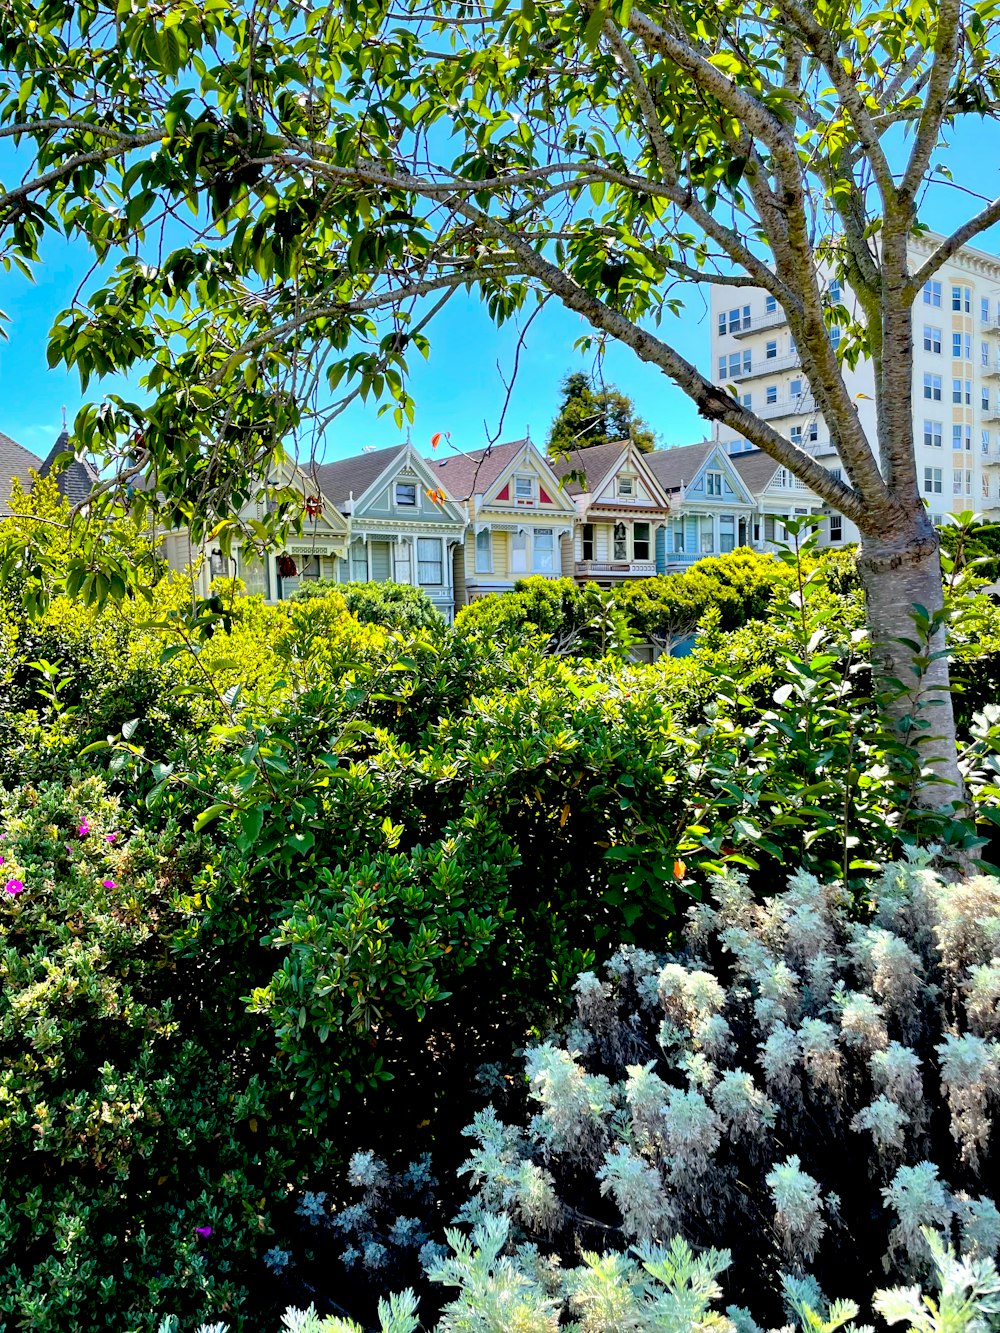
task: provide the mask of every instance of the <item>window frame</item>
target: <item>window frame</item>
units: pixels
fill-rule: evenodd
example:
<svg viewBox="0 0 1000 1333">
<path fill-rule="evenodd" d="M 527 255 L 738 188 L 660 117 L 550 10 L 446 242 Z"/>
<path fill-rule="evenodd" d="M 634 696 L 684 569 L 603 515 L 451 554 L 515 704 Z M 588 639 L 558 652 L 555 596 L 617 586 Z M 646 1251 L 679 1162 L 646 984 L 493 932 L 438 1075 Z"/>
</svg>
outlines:
<svg viewBox="0 0 1000 1333">
<path fill-rule="evenodd" d="M 395 507 L 411 509 L 419 508 L 418 487 L 416 482 L 395 481 L 393 494 Z M 413 499 L 409 500 L 400 498 L 401 491 L 412 491 Z"/>
</svg>

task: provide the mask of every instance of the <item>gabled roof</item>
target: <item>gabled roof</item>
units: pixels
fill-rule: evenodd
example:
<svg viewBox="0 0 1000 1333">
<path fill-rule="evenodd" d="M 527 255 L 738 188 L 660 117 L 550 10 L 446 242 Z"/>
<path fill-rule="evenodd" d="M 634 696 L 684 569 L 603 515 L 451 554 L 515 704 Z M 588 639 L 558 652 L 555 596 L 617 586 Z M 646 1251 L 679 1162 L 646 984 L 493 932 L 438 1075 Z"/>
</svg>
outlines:
<svg viewBox="0 0 1000 1333">
<path fill-rule="evenodd" d="M 523 439 L 433 461 L 433 467 L 450 495 L 459 500 L 470 500 L 473 495 L 485 493 L 492 484 L 517 457 L 530 441 Z"/>
<path fill-rule="evenodd" d="M 52 476 L 60 493 L 73 505 L 86 499 L 99 479 L 96 469 L 85 459 L 75 458 L 55 470 L 54 465 L 57 457 L 68 450 L 69 436 L 67 431 L 63 430 L 57 438 L 38 471 L 40 477 Z"/>
<path fill-rule="evenodd" d="M 336 462 L 307 466 L 303 470 L 307 476 L 314 477 L 321 491 L 342 512 L 348 501 L 362 496 L 374 483 L 406 450 L 406 444 L 394 446 L 356 455 Z"/>
<path fill-rule="evenodd" d="M 761 450 L 756 449 L 731 455 L 730 460 L 746 486 L 755 495 L 759 495 L 771 482 L 780 465 L 772 458 Z"/>
<path fill-rule="evenodd" d="M 628 449 L 628 441 L 606 443 L 572 451 L 550 460 L 553 470 L 563 483 L 563 489 L 571 496 L 596 493 L 620 464 Z M 583 475 L 586 484 L 576 479 L 562 480 L 574 472 Z"/>
<path fill-rule="evenodd" d="M 718 446 L 714 441 L 704 441 L 697 444 L 652 451 L 644 455 L 644 461 L 665 491 L 672 492 L 690 484 L 711 454 Z"/>
<path fill-rule="evenodd" d="M 38 471 L 41 465 L 41 460 L 4 434 L 0 433 L 0 517 L 10 514 L 10 498 L 13 481 L 16 477 L 25 489 L 31 488 L 30 470 Z"/>
</svg>

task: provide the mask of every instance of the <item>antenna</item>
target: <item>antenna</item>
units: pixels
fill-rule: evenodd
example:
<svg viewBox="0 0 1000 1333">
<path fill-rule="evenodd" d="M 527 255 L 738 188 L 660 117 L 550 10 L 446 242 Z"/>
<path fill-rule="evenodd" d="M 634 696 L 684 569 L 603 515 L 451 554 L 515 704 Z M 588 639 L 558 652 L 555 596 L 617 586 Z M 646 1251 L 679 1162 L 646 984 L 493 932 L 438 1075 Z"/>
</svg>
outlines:
<svg viewBox="0 0 1000 1333">
<path fill-rule="evenodd" d="M 531 443 L 530 423 L 526 425 L 526 442 Z"/>
<path fill-rule="evenodd" d="M 406 433 L 406 443 L 408 447 L 412 447 L 412 431 L 408 426 Z"/>
</svg>

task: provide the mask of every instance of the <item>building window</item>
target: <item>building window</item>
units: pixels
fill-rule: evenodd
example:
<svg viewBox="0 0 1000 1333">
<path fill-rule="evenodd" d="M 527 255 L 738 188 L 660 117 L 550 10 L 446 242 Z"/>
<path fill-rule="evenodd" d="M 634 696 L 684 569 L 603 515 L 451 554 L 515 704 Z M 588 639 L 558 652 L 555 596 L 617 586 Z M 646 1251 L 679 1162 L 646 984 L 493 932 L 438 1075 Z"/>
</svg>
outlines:
<svg viewBox="0 0 1000 1333">
<path fill-rule="evenodd" d="M 798 398 L 802 393 L 802 380 L 799 378 L 795 378 L 790 383 L 789 389 L 791 398 Z"/>
<path fill-rule="evenodd" d="M 831 303 L 836 304 L 841 301 L 841 287 L 839 281 L 835 279 L 831 279 L 828 286 L 828 293 Z"/>
<path fill-rule="evenodd" d="M 942 383 L 941 376 L 925 373 L 923 376 L 923 397 L 928 400 L 941 401 L 942 397 Z"/>
<path fill-rule="evenodd" d="M 988 455 L 990 451 L 990 432 L 985 429 L 981 431 L 981 451 L 983 455 Z"/>
<path fill-rule="evenodd" d="M 718 376 L 721 380 L 727 378 L 727 358 L 724 354 L 719 357 L 719 363 Z"/>
<path fill-rule="evenodd" d="M 985 412 L 989 410 L 989 393 L 988 388 L 981 388 L 981 410 Z"/>
<path fill-rule="evenodd" d="M 626 528 L 624 523 L 615 523 L 613 531 L 613 559 L 617 561 L 628 561 L 628 549 Z"/>
<path fill-rule="evenodd" d="M 732 552 L 735 548 L 735 517 L 731 515 L 721 515 L 718 520 L 719 528 L 719 547 L 720 553 Z"/>
<path fill-rule="evenodd" d="M 706 473 L 706 494 L 710 496 L 722 496 L 722 476 L 721 472 L 710 471 Z"/>
<path fill-rule="evenodd" d="M 672 530 L 672 548 L 675 553 L 684 553 L 685 549 L 685 524 L 683 519 L 677 519 L 673 521 Z"/>
<path fill-rule="evenodd" d="M 973 473 L 971 469 L 967 469 L 965 473 L 965 493 L 968 497 L 972 495 L 973 485 Z"/>
<path fill-rule="evenodd" d="M 638 561 L 649 561 L 651 557 L 650 553 L 651 549 L 650 524 L 646 522 L 636 522 L 633 527 L 633 560 Z"/>
<path fill-rule="evenodd" d="M 368 569 L 367 548 L 365 542 L 357 540 L 352 543 L 350 550 L 350 579 L 354 582 L 368 582 Z"/>
<path fill-rule="evenodd" d="M 534 529 L 533 538 L 533 569 L 535 573 L 555 573 L 555 535 L 553 529 L 539 529 Z"/>
<path fill-rule="evenodd" d="M 967 425 L 957 424 L 953 424 L 953 449 L 971 451 L 971 427 Z"/>
<path fill-rule="evenodd" d="M 793 425 L 789 430 L 790 440 L 793 444 L 800 445 L 802 444 L 803 436 L 803 430 L 801 425 Z"/>
<path fill-rule="evenodd" d="M 767 342 L 765 351 L 766 359 L 775 359 L 777 356 L 777 340 L 772 340 Z"/>
<path fill-rule="evenodd" d="M 830 542 L 840 542 L 843 538 L 843 520 L 841 514 L 831 514 L 829 517 L 829 526 L 828 533 Z"/>
<path fill-rule="evenodd" d="M 395 582 L 403 584 L 412 584 L 412 547 L 409 539 L 393 543 L 393 577 Z"/>
<path fill-rule="evenodd" d="M 981 478 L 981 489 L 983 498 L 988 498 L 990 493 L 989 486 L 989 480 L 988 475 L 984 472 Z"/>
<path fill-rule="evenodd" d="M 952 310 L 956 312 L 963 312 L 967 314 L 971 312 L 971 288 L 962 286 L 953 286 L 951 290 L 952 298 Z"/>
<path fill-rule="evenodd" d="M 417 488 L 415 483 L 397 482 L 395 486 L 395 504 L 398 506 L 415 507 L 417 503 Z"/>
<path fill-rule="evenodd" d="M 807 429 L 807 438 L 809 441 L 814 443 L 818 441 L 818 423 L 814 420 L 809 423 Z"/>
<path fill-rule="evenodd" d="M 831 345 L 835 350 L 839 345 L 842 334 L 841 329 L 837 326 L 832 326 L 829 330 L 829 340 Z"/>
<path fill-rule="evenodd" d="M 742 371 L 744 375 L 750 374 L 752 369 L 752 354 L 750 350 L 744 350 L 742 354 Z"/>
<path fill-rule="evenodd" d="M 940 308 L 942 303 L 942 285 L 940 281 L 934 280 L 930 280 L 924 284 L 923 291 L 923 303 L 936 308 Z"/>
<path fill-rule="evenodd" d="M 585 561 L 594 561 L 594 524 L 584 524 L 582 530 L 582 559 Z"/>
<path fill-rule="evenodd" d="M 752 395 L 749 391 L 741 396 L 740 401 L 743 406 L 749 409 L 752 407 Z"/>
<path fill-rule="evenodd" d="M 517 574 L 524 574 L 528 572 L 527 550 L 528 546 L 526 533 L 522 531 L 511 534 L 510 561 L 510 572 Z"/>
<path fill-rule="evenodd" d="M 983 323 L 988 323 L 990 319 L 990 304 L 988 298 L 981 298 L 981 319 Z"/>
<path fill-rule="evenodd" d="M 746 330 L 750 328 L 750 306 L 746 305 L 741 309 L 729 310 L 729 332 L 732 333 L 742 330 Z"/>
<path fill-rule="evenodd" d="M 514 480 L 514 492 L 515 500 L 534 500 L 534 478 L 529 476 L 516 476 Z"/>
<path fill-rule="evenodd" d="M 925 352 L 941 353 L 941 346 L 942 332 L 940 328 L 924 325 L 923 330 L 923 348 Z"/>
<path fill-rule="evenodd" d="M 714 524 L 711 516 L 702 516 L 701 521 L 701 553 L 712 553 L 714 550 Z"/>
<path fill-rule="evenodd" d="M 766 387 L 766 404 L 777 404 L 777 386 L 772 385 Z"/>
<path fill-rule="evenodd" d="M 765 312 L 768 314 L 772 314 L 776 312 L 777 306 L 776 298 L 772 295 L 767 295 L 765 299 Z"/>
<path fill-rule="evenodd" d="M 618 495 L 624 497 L 632 497 L 634 494 L 634 479 L 630 477 L 620 476 L 618 479 Z"/>
<path fill-rule="evenodd" d="M 923 424 L 923 442 L 926 447 L 941 448 L 942 444 L 942 436 L 943 426 L 941 422 L 937 421 L 925 420 Z"/>
<path fill-rule="evenodd" d="M 727 332 L 727 319 L 725 311 L 719 313 L 718 318 L 718 330 L 719 336 L 725 336 Z"/>
<path fill-rule="evenodd" d="M 953 469 L 953 494 L 961 496 L 963 488 L 963 469 Z"/>
<path fill-rule="evenodd" d="M 936 468 L 924 467 L 924 491 L 928 494 L 942 494 L 942 468 Z"/>
<path fill-rule="evenodd" d="M 475 535 L 475 568 L 477 573 L 491 573 L 493 568 L 492 557 L 492 531 L 488 528 L 482 528 Z"/>
<path fill-rule="evenodd" d="M 442 542 L 440 538 L 418 538 L 417 545 L 418 575 L 418 581 L 420 585 L 429 586 L 439 586 L 444 583 L 443 570 Z"/>
<path fill-rule="evenodd" d="M 980 355 L 981 365 L 985 367 L 989 366 L 989 346 L 987 342 L 983 341 L 980 345 Z"/>
<path fill-rule="evenodd" d="M 960 404 L 971 405 L 971 391 L 972 385 L 970 380 L 953 379 L 953 404 Z"/>
<path fill-rule="evenodd" d="M 971 335 L 953 332 L 953 348 L 952 353 L 953 359 L 958 359 L 971 360 Z"/>
</svg>

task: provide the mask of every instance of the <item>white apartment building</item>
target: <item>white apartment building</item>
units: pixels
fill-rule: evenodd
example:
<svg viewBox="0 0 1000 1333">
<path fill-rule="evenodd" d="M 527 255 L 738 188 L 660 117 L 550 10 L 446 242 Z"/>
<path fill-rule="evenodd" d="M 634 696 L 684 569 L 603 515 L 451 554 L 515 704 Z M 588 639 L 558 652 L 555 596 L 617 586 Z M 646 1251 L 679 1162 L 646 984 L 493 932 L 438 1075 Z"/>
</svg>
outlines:
<svg viewBox="0 0 1000 1333">
<path fill-rule="evenodd" d="M 933 519 L 938 523 L 950 510 L 1000 511 L 1000 259 L 967 246 L 942 268 L 918 295 L 913 307 L 914 335 L 913 406 L 918 478 Z M 712 377 L 719 385 L 734 387 L 742 402 L 831 470 L 838 471 L 841 463 L 809 390 L 784 314 L 773 298 L 761 289 L 712 288 Z M 857 403 L 862 425 L 874 446 L 876 440 L 873 368 L 870 361 L 862 361 L 854 371 L 844 367 L 845 383 Z M 857 539 L 855 525 L 833 513 L 823 539 L 835 543 Z M 910 242 L 913 268 L 917 268 L 944 238 L 929 233 Z M 719 441 L 734 455 L 753 447 L 729 428 L 719 426 Z M 851 307 L 852 296 L 831 281 L 830 298 Z M 803 492 L 820 511 L 826 512 L 815 494 L 803 487 Z"/>
</svg>

